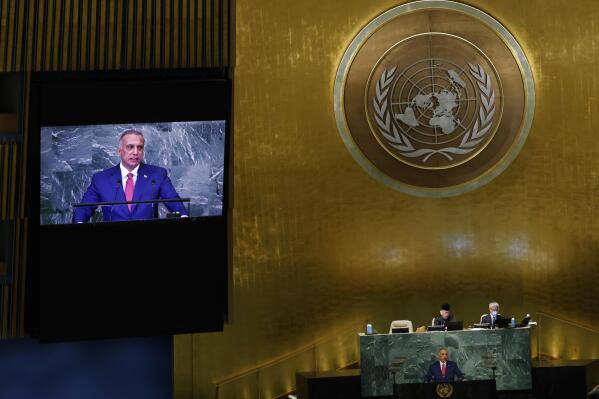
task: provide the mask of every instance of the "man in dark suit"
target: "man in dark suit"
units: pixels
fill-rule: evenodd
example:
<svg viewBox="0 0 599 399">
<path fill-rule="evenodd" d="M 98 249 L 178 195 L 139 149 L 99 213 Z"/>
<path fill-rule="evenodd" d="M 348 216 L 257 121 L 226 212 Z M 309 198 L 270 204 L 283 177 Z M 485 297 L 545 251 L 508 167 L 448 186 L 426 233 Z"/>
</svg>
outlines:
<svg viewBox="0 0 599 399">
<path fill-rule="evenodd" d="M 121 161 L 118 165 L 94 174 L 90 185 L 85 193 L 81 202 L 86 203 L 128 201 L 163 199 L 175 199 L 180 198 L 167 175 L 166 169 L 160 167 L 142 163 L 144 152 L 145 140 L 141 132 L 134 130 L 128 130 L 123 132 L 120 138 L 118 151 Z M 117 221 L 147 219 L 151 219 L 154 215 L 152 202 L 145 204 L 128 204 L 102 207 L 103 221 Z M 95 211 L 95 207 L 79 207 L 74 209 L 73 216 L 73 223 L 82 223 L 87 222 Z M 188 216 L 185 208 L 181 202 L 171 202 L 164 205 L 172 212 L 178 212 L 183 216 Z"/>
<path fill-rule="evenodd" d="M 460 370 L 456 363 L 448 360 L 448 352 L 447 348 L 441 348 L 438 352 L 438 358 L 439 360 L 431 364 L 424 378 L 424 382 L 451 382 L 464 379 L 464 375 Z"/>
<path fill-rule="evenodd" d="M 453 321 L 454 317 L 452 313 L 451 314 L 450 305 L 446 303 L 441 305 L 440 315 L 435 317 L 433 320 L 433 324 L 431 325 L 438 326 L 446 326 L 448 322 Z"/>
<path fill-rule="evenodd" d="M 496 327 L 499 321 L 503 318 L 501 314 L 499 314 L 499 304 L 496 302 L 492 302 L 490 303 L 489 304 L 489 314 L 486 314 L 482 316 L 480 322 L 481 324 L 485 323 L 491 325 L 491 328 Z"/>
</svg>

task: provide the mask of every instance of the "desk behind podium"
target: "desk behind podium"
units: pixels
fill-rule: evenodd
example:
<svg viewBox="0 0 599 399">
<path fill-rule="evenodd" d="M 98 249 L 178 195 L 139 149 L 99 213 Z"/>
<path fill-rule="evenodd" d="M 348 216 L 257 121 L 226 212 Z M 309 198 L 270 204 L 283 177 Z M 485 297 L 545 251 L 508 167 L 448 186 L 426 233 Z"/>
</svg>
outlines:
<svg viewBox="0 0 599 399">
<path fill-rule="evenodd" d="M 438 348 L 447 347 L 449 351 L 449 360 L 455 361 L 468 380 L 486 380 L 495 378 L 497 390 L 528 390 L 532 389 L 529 327 L 516 329 L 474 330 L 401 334 L 387 334 L 369 335 L 359 334 L 360 348 L 361 386 L 362 397 L 393 396 L 394 384 L 421 383 L 430 365 L 437 360 Z"/>
</svg>

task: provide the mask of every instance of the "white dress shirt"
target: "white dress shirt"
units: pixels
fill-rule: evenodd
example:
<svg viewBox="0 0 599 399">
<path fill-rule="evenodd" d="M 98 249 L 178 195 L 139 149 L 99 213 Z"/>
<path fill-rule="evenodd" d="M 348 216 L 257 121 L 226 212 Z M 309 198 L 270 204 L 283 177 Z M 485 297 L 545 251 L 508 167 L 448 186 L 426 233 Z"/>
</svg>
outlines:
<svg viewBox="0 0 599 399">
<path fill-rule="evenodd" d="M 136 182 L 139 167 L 139 163 L 130 173 L 124 166 L 121 161 L 120 166 L 120 168 L 122 177 L 122 181 L 123 191 L 124 192 L 126 188 L 126 183 L 128 178 L 128 174 L 131 173 L 133 174 L 133 179 L 134 187 Z"/>
<path fill-rule="evenodd" d="M 127 170 L 121 162 L 120 167 L 122 179 L 123 192 L 125 192 L 127 179 L 128 179 L 128 174 L 131 173 L 133 174 L 133 180 L 134 186 L 135 186 L 137 179 L 138 174 L 139 164 L 130 172 Z M 187 215 L 181 215 L 182 218 L 186 218 L 190 216 Z"/>
</svg>

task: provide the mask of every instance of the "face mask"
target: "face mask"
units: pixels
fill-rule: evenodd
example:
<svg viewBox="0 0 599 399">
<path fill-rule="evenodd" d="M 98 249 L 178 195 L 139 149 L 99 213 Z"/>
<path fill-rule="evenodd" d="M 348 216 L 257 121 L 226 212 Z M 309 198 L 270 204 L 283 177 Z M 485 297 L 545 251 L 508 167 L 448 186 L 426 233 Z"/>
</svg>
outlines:
<svg viewBox="0 0 599 399">
<path fill-rule="evenodd" d="M 498 315 L 497 314 L 497 311 L 491 311 L 491 315 L 494 316 Z"/>
</svg>

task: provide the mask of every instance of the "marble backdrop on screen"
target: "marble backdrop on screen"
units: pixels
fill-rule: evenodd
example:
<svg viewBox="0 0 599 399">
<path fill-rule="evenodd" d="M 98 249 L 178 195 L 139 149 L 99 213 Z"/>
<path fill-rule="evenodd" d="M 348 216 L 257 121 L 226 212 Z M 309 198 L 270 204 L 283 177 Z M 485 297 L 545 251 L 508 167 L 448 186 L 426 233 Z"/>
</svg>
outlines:
<svg viewBox="0 0 599 399">
<path fill-rule="evenodd" d="M 134 129 L 143 132 L 145 139 L 145 151 L 144 162 L 150 164 L 166 168 L 175 188 L 180 196 L 191 198 L 191 216 L 213 216 L 222 214 L 222 200 L 224 165 L 225 131 L 225 121 L 204 121 L 200 122 L 176 122 L 145 124 L 125 124 L 82 126 L 45 127 L 41 128 L 40 181 L 40 224 L 56 224 L 71 223 L 72 213 L 71 203 L 80 202 L 85 191 L 89 185 L 93 174 L 118 164 L 120 160 L 117 152 L 120 134 L 127 129 Z M 160 217 L 165 217 L 166 209 L 160 205 Z M 99 210 L 93 220 L 101 220 Z"/>
</svg>

